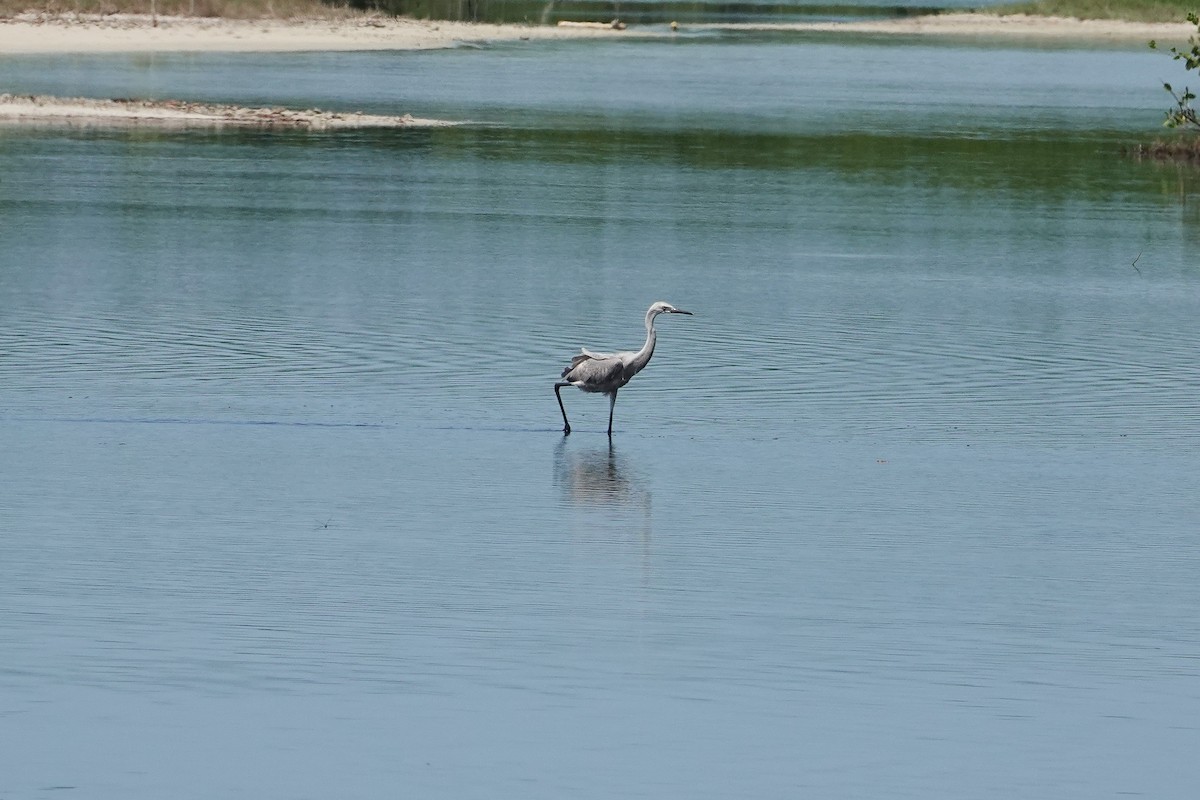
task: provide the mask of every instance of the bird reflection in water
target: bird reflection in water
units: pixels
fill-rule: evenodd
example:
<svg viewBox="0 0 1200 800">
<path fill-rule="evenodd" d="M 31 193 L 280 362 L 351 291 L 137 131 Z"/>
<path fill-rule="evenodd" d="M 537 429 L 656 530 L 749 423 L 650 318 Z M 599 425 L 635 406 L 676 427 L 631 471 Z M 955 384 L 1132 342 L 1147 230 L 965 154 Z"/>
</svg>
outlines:
<svg viewBox="0 0 1200 800">
<path fill-rule="evenodd" d="M 635 569 L 640 586 L 647 587 L 653 583 L 652 508 L 651 493 L 645 488 L 636 471 L 616 451 L 611 439 L 604 448 L 580 450 L 567 447 L 568 437 L 562 437 L 555 447 L 555 479 L 569 509 L 566 515 L 566 527 L 576 554 L 585 558 L 579 564 L 604 564 L 606 569 L 614 564 L 624 564 Z"/>
<path fill-rule="evenodd" d="M 611 439 L 605 448 L 567 452 L 565 438 L 556 445 L 556 476 L 569 501 L 579 505 L 624 506 L 648 504 L 650 494 L 637 486 L 624 468 Z"/>
</svg>

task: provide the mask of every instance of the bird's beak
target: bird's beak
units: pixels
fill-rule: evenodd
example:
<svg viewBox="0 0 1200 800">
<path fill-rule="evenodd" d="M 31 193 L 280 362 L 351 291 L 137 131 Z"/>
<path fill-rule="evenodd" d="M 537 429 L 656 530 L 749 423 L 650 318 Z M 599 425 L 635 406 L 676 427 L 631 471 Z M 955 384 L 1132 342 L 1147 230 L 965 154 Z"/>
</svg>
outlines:
<svg viewBox="0 0 1200 800">
<path fill-rule="evenodd" d="M 689 315 L 693 315 L 693 312 L 683 310 L 679 309 L 673 309 L 671 313 L 675 313 Z"/>
</svg>

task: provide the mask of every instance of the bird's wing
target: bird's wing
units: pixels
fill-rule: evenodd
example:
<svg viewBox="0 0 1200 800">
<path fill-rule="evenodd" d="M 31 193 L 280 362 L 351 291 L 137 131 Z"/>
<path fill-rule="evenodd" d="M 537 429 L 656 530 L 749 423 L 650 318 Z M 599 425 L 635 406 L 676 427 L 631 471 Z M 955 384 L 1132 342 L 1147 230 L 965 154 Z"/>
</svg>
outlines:
<svg viewBox="0 0 1200 800">
<path fill-rule="evenodd" d="M 583 388 L 590 387 L 601 387 L 619 381 L 624 375 L 624 365 L 621 359 L 616 355 L 599 358 L 586 354 L 573 357 L 571 366 L 564 370 L 562 375 L 566 380 Z"/>
<path fill-rule="evenodd" d="M 615 358 L 620 358 L 621 354 L 599 353 L 581 347 L 581 353 L 572 357 L 571 364 L 562 374 L 565 378 L 567 372 L 579 365 L 581 363 L 590 360 L 605 360 Z"/>
</svg>

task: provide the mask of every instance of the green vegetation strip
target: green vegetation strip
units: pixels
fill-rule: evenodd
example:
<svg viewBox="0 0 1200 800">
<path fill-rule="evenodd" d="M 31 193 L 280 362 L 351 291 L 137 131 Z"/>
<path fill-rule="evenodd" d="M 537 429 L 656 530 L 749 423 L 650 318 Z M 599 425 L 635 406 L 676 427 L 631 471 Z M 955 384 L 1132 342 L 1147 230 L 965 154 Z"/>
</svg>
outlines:
<svg viewBox="0 0 1200 800">
<path fill-rule="evenodd" d="M 768 18 L 774 15 L 793 17 L 797 14 L 848 17 L 865 15 L 896 16 L 963 11 L 935 6 L 854 6 L 841 3 L 782 3 L 776 6 L 734 2 L 725 4 L 676 0 L 620 6 L 603 0 L 586 0 L 550 4 L 518 0 L 311 0 L 0 0 L 0 19 L 29 13 L 50 15 L 85 14 L 147 14 L 238 19 L 340 19 L 379 13 L 426 18 L 532 22 L 584 18 L 606 19 L 615 15 L 631 21 L 640 16 L 669 18 L 673 14 L 683 19 L 699 19 L 706 15 L 721 16 L 753 14 Z M 1200 10 L 1200 0 L 1039 0 L 978 8 L 974 11 L 1002 15 L 1020 14 L 1145 22 L 1181 22 L 1189 11 Z"/>
</svg>

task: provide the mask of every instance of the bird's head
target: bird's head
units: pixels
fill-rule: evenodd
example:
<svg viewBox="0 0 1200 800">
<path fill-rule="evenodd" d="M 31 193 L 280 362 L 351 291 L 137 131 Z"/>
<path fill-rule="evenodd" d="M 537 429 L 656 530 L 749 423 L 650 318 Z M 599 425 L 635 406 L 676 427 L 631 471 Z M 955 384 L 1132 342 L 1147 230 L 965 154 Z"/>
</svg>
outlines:
<svg viewBox="0 0 1200 800">
<path fill-rule="evenodd" d="M 662 313 L 692 315 L 692 312 L 679 309 L 666 302 L 658 301 L 653 304 L 649 309 L 647 314 L 648 318 L 653 318 Z"/>
</svg>

